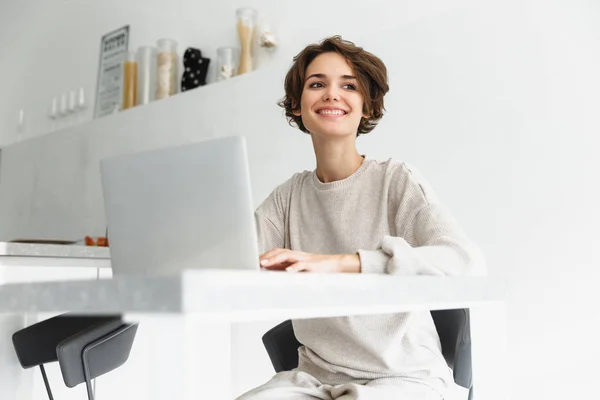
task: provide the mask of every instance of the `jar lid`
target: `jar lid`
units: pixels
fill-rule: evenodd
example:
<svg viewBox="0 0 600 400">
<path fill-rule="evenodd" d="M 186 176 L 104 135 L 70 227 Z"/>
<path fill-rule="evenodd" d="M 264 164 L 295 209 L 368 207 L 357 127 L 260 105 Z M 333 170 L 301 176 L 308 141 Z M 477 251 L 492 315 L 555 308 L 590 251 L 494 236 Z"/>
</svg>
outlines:
<svg viewBox="0 0 600 400">
<path fill-rule="evenodd" d="M 174 39 L 163 38 L 158 40 L 156 42 L 158 50 L 163 51 L 168 51 L 175 52 L 177 47 L 177 43 Z"/>
</svg>

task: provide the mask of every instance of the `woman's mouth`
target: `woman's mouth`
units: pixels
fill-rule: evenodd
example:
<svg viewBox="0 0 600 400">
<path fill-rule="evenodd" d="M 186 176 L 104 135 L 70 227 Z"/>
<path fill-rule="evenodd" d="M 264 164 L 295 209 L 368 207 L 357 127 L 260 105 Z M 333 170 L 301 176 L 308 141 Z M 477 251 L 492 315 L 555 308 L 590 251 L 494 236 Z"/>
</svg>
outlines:
<svg viewBox="0 0 600 400">
<path fill-rule="evenodd" d="M 323 108 L 316 111 L 316 113 L 322 117 L 329 118 L 337 118 L 345 116 L 348 113 L 344 110 L 335 108 Z"/>
</svg>

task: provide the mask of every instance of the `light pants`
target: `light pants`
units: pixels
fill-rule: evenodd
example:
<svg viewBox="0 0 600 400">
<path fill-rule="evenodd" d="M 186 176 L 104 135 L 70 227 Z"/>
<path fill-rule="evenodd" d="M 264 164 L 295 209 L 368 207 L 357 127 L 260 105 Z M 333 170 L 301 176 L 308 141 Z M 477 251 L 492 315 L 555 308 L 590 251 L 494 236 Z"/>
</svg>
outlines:
<svg viewBox="0 0 600 400">
<path fill-rule="evenodd" d="M 312 376 L 304 372 L 294 370 L 281 372 L 277 374 L 268 382 L 240 396 L 237 400 L 312 400 L 316 399 L 329 400 L 443 400 L 442 396 L 436 391 L 422 383 L 396 378 L 385 378 L 368 381 L 359 381 L 338 385 L 331 385 L 323 384 Z"/>
</svg>

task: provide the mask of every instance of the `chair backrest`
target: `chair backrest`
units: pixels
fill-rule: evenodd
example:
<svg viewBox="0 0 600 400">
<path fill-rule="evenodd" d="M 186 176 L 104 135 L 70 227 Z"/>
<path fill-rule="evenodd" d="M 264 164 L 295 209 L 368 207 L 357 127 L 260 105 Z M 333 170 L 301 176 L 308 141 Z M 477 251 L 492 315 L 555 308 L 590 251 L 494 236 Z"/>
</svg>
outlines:
<svg viewBox="0 0 600 400">
<path fill-rule="evenodd" d="M 137 329 L 137 323 L 133 324 L 124 323 L 119 315 L 107 315 L 81 316 L 67 313 L 36 323 L 13 334 L 13 344 L 19 361 L 23 368 L 30 368 L 52 362 L 58 361 L 64 381 L 67 387 L 72 387 L 95 378 L 113 370 L 125 363 L 129 356 Z"/>
<path fill-rule="evenodd" d="M 470 324 L 469 309 L 450 309 L 448 310 L 436 310 L 431 312 L 440 340 L 443 354 L 449 366 L 453 369 L 454 379 L 457 384 L 466 388 L 471 388 L 472 383 Z M 274 368 L 276 372 L 290 370 L 298 366 L 298 349 L 302 344 L 295 338 L 292 322 L 287 320 L 274 327 L 263 335 L 262 340 Z"/>
<path fill-rule="evenodd" d="M 66 339 L 57 345 L 56 353 L 65 385 L 72 388 L 79 384 L 98 377 L 123 365 L 129 357 L 137 329 L 137 324 L 125 324 L 119 320 L 114 322 L 86 329 Z"/>
<path fill-rule="evenodd" d="M 274 368 L 276 372 L 286 371 L 291 370 L 297 367 L 299 362 L 298 349 L 302 344 L 296 339 L 291 320 L 287 320 L 272 328 L 262 336 L 262 340 Z"/>
<path fill-rule="evenodd" d="M 469 389 L 472 385 L 471 339 L 470 332 L 470 317 L 468 309 L 449 309 L 447 310 L 436 310 L 431 312 L 440 340 L 443 355 L 447 363 L 453 370 L 454 379 L 456 384 Z"/>
<path fill-rule="evenodd" d="M 12 337 L 13 344 L 18 360 L 23 368 L 29 368 L 58 360 L 56 349 L 58 344 L 68 338 L 84 330 L 112 323 L 116 321 L 120 321 L 121 317 L 117 315 L 99 316 L 85 316 L 66 314 L 63 314 L 44 320 L 20 330 L 14 333 Z"/>
</svg>

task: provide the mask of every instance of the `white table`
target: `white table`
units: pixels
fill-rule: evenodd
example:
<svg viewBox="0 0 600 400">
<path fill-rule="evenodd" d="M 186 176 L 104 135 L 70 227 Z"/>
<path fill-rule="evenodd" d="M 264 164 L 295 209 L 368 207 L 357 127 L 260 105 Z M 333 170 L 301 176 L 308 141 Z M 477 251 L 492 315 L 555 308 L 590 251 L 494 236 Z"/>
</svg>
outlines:
<svg viewBox="0 0 600 400">
<path fill-rule="evenodd" d="M 284 273 L 280 272 L 216 270 L 193 270 L 174 276 L 153 277 L 143 276 L 93 280 L 7 284 L 0 286 L 0 313 L 16 314 L 71 311 L 89 314 L 112 312 L 124 313 L 126 320 L 140 321 L 140 329 L 144 324 L 164 327 L 155 333 L 156 345 L 152 350 L 160 361 L 147 366 L 147 382 L 139 398 L 161 399 L 170 398 L 197 400 L 203 398 L 231 400 L 232 395 L 228 390 L 231 380 L 229 325 L 233 322 L 400 312 L 421 309 L 471 308 L 473 372 L 477 399 L 506 399 L 508 394 L 504 370 L 505 328 L 504 301 L 506 286 L 501 282 L 475 277 L 448 278 L 430 277 L 398 277 L 386 275 Z M 26 400 L 26 391 L 20 394 Z"/>
</svg>

